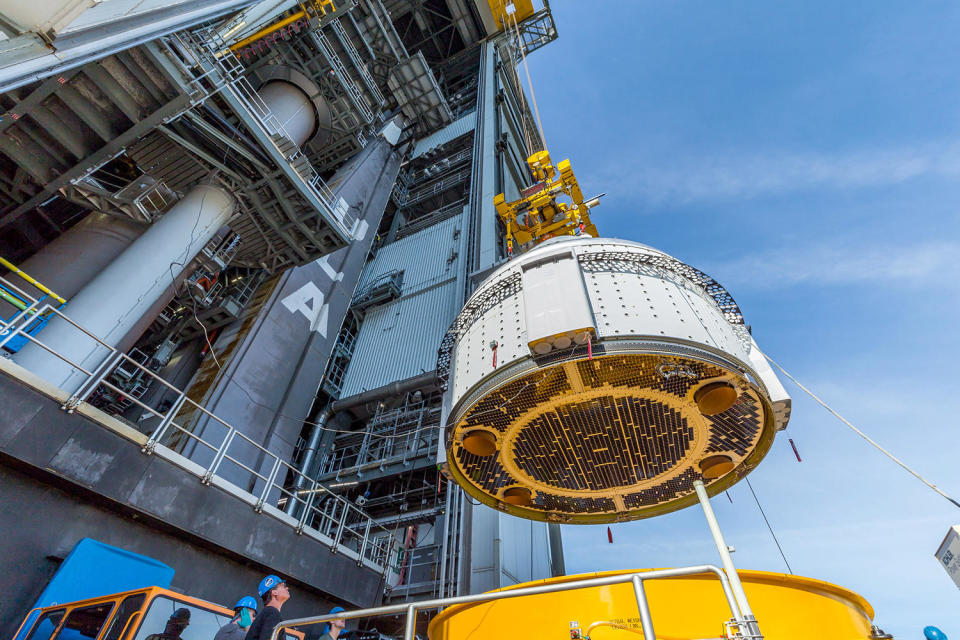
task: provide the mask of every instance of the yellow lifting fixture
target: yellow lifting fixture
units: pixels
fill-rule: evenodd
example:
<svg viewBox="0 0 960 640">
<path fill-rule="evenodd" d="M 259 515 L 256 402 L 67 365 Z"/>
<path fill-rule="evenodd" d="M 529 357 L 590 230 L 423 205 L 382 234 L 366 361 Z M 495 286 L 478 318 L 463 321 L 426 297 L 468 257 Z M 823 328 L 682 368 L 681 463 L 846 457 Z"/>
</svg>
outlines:
<svg viewBox="0 0 960 640">
<path fill-rule="evenodd" d="M 505 236 L 508 256 L 514 255 L 514 241 L 524 250 L 556 236 L 587 234 L 597 238 L 598 232 L 590 217 L 589 210 L 598 205 L 601 195 L 585 201 L 578 182 L 567 158 L 554 166 L 545 145 L 545 139 L 518 22 L 533 14 L 531 1 L 487 0 L 502 29 L 509 31 L 512 20 L 515 45 L 524 65 L 531 96 L 531 104 L 536 115 L 536 126 L 540 142 L 535 144 L 527 134 L 527 121 L 530 117 L 522 86 L 516 76 L 517 91 L 521 102 L 521 117 L 524 121 L 523 129 L 528 153 L 539 147 L 543 149 L 530 154 L 526 161 L 535 184 L 521 191 L 519 200 L 507 202 L 504 192 L 494 197 L 495 208 L 506 230 Z"/>
<path fill-rule="evenodd" d="M 541 150 L 528 157 L 527 163 L 536 182 L 521 192 L 521 199 L 508 203 L 503 193 L 496 196 L 494 202 L 497 212 L 506 229 L 507 254 L 513 255 L 515 242 L 522 248 L 528 248 L 553 237 L 586 234 L 597 238 L 598 232 L 590 217 L 590 209 L 598 205 L 601 195 L 585 201 L 568 159 L 563 160 L 554 167 L 547 150 Z"/>
</svg>

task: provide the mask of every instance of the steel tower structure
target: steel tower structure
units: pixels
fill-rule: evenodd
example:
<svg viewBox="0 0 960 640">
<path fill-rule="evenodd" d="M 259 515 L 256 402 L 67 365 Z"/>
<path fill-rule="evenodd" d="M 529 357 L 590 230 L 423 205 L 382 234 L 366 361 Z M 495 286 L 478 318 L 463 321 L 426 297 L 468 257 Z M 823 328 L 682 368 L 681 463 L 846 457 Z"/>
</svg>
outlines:
<svg viewBox="0 0 960 640">
<path fill-rule="evenodd" d="M 9 270 L 1 279 L 0 508 L 23 514 L 0 567 L 27 580 L 0 607 L 9 622 L 20 617 L 76 540 L 89 536 L 156 557 L 178 568 L 175 584 L 214 601 L 229 602 L 265 568 L 285 574 L 300 588 L 292 614 L 334 601 L 357 606 L 470 593 L 564 573 L 557 526 L 520 520 L 473 502 L 438 473 L 441 397 L 437 375 L 437 346 L 469 294 L 507 255 L 492 196 L 517 197 L 532 180 L 523 159 L 542 147 L 516 75 L 517 61 L 558 37 L 548 5 L 488 0 L 315 0 L 309 3 L 236 1 L 83 3 L 69 0 L 34 10 L 25 3 L 0 15 L 0 256 Z M 517 29 L 503 28 L 508 12 L 517 18 Z"/>
</svg>

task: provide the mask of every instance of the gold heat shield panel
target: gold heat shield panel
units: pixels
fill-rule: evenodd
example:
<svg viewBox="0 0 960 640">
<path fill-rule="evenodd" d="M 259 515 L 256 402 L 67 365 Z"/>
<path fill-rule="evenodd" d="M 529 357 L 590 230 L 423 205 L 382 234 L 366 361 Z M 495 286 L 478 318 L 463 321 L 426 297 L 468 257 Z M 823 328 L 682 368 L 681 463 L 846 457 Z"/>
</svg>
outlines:
<svg viewBox="0 0 960 640">
<path fill-rule="evenodd" d="M 632 353 L 622 353 L 564 361 L 533 369 L 469 400 L 448 432 L 447 457 L 451 475 L 471 496 L 493 507 L 524 518 L 569 523 L 599 523 L 640 519 L 672 511 L 696 502 L 692 481 L 703 478 L 713 494 L 731 485 L 759 463 L 771 445 L 775 429 L 772 409 L 763 392 L 736 370 L 692 358 Z M 713 416 L 702 415 L 693 398 L 696 389 L 706 383 L 724 380 L 736 386 L 740 395 L 728 410 Z M 495 435 L 497 451 L 488 457 L 472 454 L 463 447 L 463 436 L 481 429 Z M 702 477 L 699 463 L 708 456 L 725 455 L 733 461 L 733 470 L 712 481 Z M 527 506 L 504 502 L 504 492 L 518 486 L 531 491 Z"/>
</svg>

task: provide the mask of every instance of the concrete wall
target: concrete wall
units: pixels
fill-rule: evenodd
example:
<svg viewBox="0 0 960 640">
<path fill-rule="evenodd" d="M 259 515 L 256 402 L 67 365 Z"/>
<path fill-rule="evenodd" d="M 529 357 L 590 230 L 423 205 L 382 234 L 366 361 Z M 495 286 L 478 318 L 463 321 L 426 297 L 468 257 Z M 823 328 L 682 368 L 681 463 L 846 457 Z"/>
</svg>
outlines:
<svg viewBox="0 0 960 640">
<path fill-rule="evenodd" d="M 378 604 L 382 596 L 382 577 L 310 536 L 297 534 L 293 528 L 275 517 L 255 512 L 248 502 L 222 488 L 206 485 L 162 456 L 142 454 L 137 432 L 105 426 L 80 413 L 68 414 L 60 409 L 60 403 L 3 371 L 0 376 L 0 520 L 5 542 L 0 558 L 0 625 L 23 617 L 54 569 L 47 557 L 61 557 L 84 536 L 154 557 L 178 570 L 174 585 L 191 594 L 226 604 L 253 590 L 264 573 L 273 572 L 290 579 L 305 606 L 295 603 L 285 615 L 322 611 L 331 598 L 356 607 Z"/>
<path fill-rule="evenodd" d="M 55 486 L 44 479 L 7 466 L 10 460 L 6 458 L 0 466 L 0 513 L 4 514 L 4 550 L 0 557 L 0 589 L 4 596 L 0 600 L 0 637 L 9 638 L 32 606 L 61 561 L 81 538 L 88 537 L 157 559 L 177 569 L 172 587 L 181 591 L 228 607 L 245 595 L 256 595 L 256 585 L 265 574 L 264 568 L 212 550 L 186 540 L 180 535 L 162 530 L 157 524 L 133 513 L 121 513 L 98 505 L 65 488 Z M 332 601 L 301 584 L 291 583 L 292 599 L 284 606 L 283 615 L 288 618 L 312 615 L 329 610 Z M 15 526 L 8 518 L 17 513 Z"/>
</svg>

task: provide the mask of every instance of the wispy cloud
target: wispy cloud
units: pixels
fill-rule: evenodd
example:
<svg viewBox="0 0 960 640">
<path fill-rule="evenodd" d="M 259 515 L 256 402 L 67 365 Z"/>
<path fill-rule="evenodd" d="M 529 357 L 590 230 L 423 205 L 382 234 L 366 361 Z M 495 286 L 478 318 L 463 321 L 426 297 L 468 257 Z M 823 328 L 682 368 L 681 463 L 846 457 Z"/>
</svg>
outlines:
<svg viewBox="0 0 960 640">
<path fill-rule="evenodd" d="M 957 258 L 960 253 L 960 243 L 953 241 L 929 241 L 910 245 L 896 245 L 859 247 L 825 243 L 797 247 L 793 246 L 746 255 L 730 261 L 702 265 L 705 270 L 729 287 L 780 287 L 801 284 L 841 285 L 876 282 L 913 284 L 936 277 L 956 277 L 960 271 Z"/>
<path fill-rule="evenodd" d="M 927 176 L 952 177 L 960 176 L 960 144 L 922 146 L 828 154 L 809 153 L 749 154 L 702 156 L 672 162 L 663 159 L 632 165 L 628 174 L 622 175 L 624 168 L 609 169 L 599 182 L 618 184 L 618 195 L 642 198 L 647 201 L 680 203 L 718 199 L 747 198 L 817 189 L 844 189 L 888 186 Z"/>
</svg>

